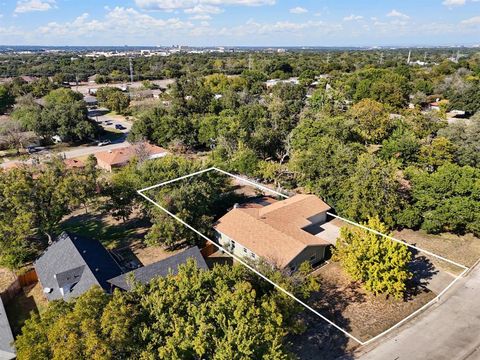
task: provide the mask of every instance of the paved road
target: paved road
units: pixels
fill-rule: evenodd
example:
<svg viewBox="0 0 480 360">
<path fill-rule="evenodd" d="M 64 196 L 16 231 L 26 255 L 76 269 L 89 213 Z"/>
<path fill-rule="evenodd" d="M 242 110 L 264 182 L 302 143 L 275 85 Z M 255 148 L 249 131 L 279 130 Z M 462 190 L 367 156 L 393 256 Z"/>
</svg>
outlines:
<svg viewBox="0 0 480 360">
<path fill-rule="evenodd" d="M 362 360 L 470 360 L 480 359 L 480 266 L 477 266 L 467 277 L 462 279 L 447 292 L 442 300 L 417 318 L 411 321 L 405 326 L 400 328 L 397 333 L 382 341 L 378 346 L 368 353 L 358 358 Z"/>
<path fill-rule="evenodd" d="M 131 122 L 125 120 L 124 117 L 116 115 L 101 115 L 100 117 L 92 116 L 92 118 L 97 119 L 105 129 L 114 129 L 116 124 L 120 124 L 124 126 L 125 130 L 121 130 L 125 135 L 115 141 L 111 144 L 106 146 L 100 147 L 96 145 L 84 145 L 70 148 L 63 152 L 54 152 L 46 150 L 36 153 L 31 156 L 30 160 L 24 161 L 25 164 L 30 164 L 34 158 L 40 161 L 47 159 L 49 156 L 56 155 L 62 156 L 67 159 L 86 156 L 100 152 L 124 147 L 130 145 L 126 140 L 128 134 L 132 126 Z M 11 160 L 13 161 L 5 161 L 0 163 L 0 167 L 7 167 L 13 163 L 18 163 L 22 161 Z M 106 125 L 106 121 L 111 121 L 113 125 Z"/>
</svg>

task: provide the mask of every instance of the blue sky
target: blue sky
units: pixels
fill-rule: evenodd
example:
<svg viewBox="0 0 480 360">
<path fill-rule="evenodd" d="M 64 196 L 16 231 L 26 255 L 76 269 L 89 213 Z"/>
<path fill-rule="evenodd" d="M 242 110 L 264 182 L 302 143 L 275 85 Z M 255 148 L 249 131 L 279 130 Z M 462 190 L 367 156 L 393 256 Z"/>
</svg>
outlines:
<svg viewBox="0 0 480 360">
<path fill-rule="evenodd" d="M 480 0 L 304 0 L 117 0 L 0 0 L 0 44 L 7 45 L 182 45 L 307 46 L 444 45 L 480 45 Z"/>
</svg>

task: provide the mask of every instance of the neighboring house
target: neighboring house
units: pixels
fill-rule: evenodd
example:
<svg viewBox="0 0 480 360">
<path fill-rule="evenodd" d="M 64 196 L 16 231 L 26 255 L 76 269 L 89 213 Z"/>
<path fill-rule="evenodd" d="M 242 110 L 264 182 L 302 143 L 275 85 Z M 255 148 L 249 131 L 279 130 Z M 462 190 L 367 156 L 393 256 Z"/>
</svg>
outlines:
<svg viewBox="0 0 480 360">
<path fill-rule="evenodd" d="M 53 244 L 49 246 L 42 256 L 35 262 L 34 266 L 44 292 L 48 300 L 64 299 L 65 300 L 81 295 L 93 286 L 98 285 L 106 291 L 110 291 L 110 285 L 108 280 L 122 274 L 122 270 L 112 256 L 103 246 L 99 241 L 63 232 Z"/>
<path fill-rule="evenodd" d="M 208 267 L 199 249 L 195 246 L 184 251 L 152 264 L 142 267 L 121 275 L 109 280 L 109 282 L 114 288 L 118 288 L 127 291 L 131 289 L 131 281 L 134 280 L 143 284 L 146 284 L 156 277 L 163 277 L 170 274 L 177 275 L 179 265 L 186 263 L 188 259 L 195 259 L 197 266 L 201 269 L 208 270 Z"/>
<path fill-rule="evenodd" d="M 12 344 L 13 344 L 14 338 L 12 332 L 2 299 L 0 297 L 0 360 L 10 360 L 16 358 L 16 353 L 14 348 Z"/>
<path fill-rule="evenodd" d="M 98 167 L 110 172 L 115 168 L 126 166 L 134 157 L 145 157 L 148 159 L 153 159 L 166 156 L 169 153 L 164 149 L 160 147 L 146 143 L 141 144 L 131 145 L 125 147 L 101 152 L 95 154 L 97 161 L 97 165 Z"/>
<path fill-rule="evenodd" d="M 313 265 L 325 259 L 327 246 L 334 245 L 339 234 L 339 222 L 328 218 L 326 213 L 331 207 L 314 195 L 296 195 L 288 199 L 272 203 L 272 198 L 263 198 L 263 201 L 236 206 L 219 220 L 214 227 L 217 232 L 217 242 L 236 255 L 254 259 L 262 258 L 271 263 L 281 268 L 289 268 L 294 272 L 303 261 L 308 261 Z"/>
<path fill-rule="evenodd" d="M 78 159 L 75 159 L 71 158 L 73 159 L 66 159 L 65 158 L 64 163 L 67 169 L 81 169 L 85 168 L 85 163 L 82 161 Z"/>
<path fill-rule="evenodd" d="M 90 107 L 96 106 L 98 105 L 98 101 L 96 97 L 89 95 L 84 95 L 84 100 L 87 106 Z"/>
</svg>

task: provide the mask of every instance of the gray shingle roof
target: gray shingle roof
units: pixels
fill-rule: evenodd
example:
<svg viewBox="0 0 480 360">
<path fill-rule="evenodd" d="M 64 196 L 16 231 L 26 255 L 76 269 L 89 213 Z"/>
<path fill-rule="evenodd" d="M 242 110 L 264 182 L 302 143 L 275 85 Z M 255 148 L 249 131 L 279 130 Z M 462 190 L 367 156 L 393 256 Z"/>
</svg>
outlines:
<svg viewBox="0 0 480 360">
<path fill-rule="evenodd" d="M 131 289 L 130 279 L 133 274 L 135 281 L 145 284 L 154 278 L 159 276 L 163 277 L 169 274 L 177 274 L 179 265 L 186 263 L 188 259 L 193 258 L 196 262 L 197 266 L 201 269 L 208 270 L 208 267 L 199 249 L 195 246 L 158 262 L 139 268 L 125 274 L 116 277 L 109 280 L 110 283 L 114 286 L 127 291 Z"/>
<path fill-rule="evenodd" d="M 40 281 L 44 289 L 48 288 L 52 290 L 46 294 L 48 300 L 62 299 L 67 300 L 80 295 L 95 285 L 98 285 L 108 292 L 112 286 L 106 280 L 119 275 L 123 272 L 109 253 L 99 241 L 64 232 L 58 238 L 35 263 L 35 268 Z"/>
<path fill-rule="evenodd" d="M 12 344 L 14 340 L 10 325 L 7 317 L 3 302 L 0 297 L 0 360 L 7 360 L 14 359 L 16 357 L 14 348 Z"/>
</svg>

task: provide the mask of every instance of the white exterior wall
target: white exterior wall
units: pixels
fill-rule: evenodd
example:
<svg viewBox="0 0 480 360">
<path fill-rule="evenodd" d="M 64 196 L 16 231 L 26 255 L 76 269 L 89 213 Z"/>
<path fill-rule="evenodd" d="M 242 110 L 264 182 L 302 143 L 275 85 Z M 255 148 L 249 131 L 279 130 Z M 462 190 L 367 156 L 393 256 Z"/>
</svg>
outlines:
<svg viewBox="0 0 480 360">
<path fill-rule="evenodd" d="M 258 256 L 250 250 L 245 247 L 237 242 L 231 239 L 227 236 L 217 231 L 216 234 L 216 238 L 218 242 L 222 247 L 231 252 L 235 255 L 241 258 L 243 257 L 253 259 L 258 259 Z"/>
</svg>

